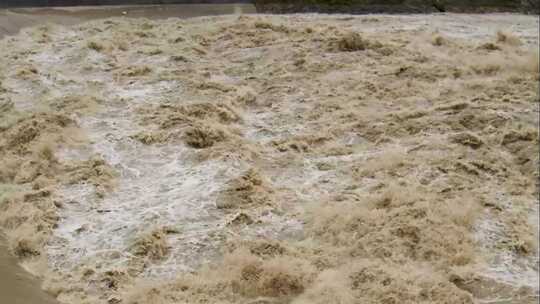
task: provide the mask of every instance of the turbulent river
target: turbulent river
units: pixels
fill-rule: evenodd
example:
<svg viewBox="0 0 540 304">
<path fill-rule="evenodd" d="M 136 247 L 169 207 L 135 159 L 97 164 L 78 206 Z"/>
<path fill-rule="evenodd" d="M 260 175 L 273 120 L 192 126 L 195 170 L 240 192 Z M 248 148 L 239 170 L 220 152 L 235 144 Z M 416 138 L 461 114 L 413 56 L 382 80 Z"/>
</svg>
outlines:
<svg viewBox="0 0 540 304">
<path fill-rule="evenodd" d="M 188 12 L 183 7 L 162 11 L 162 7 L 139 9 L 114 8 L 114 13 L 89 10 L 46 12 L 46 16 L 69 16 L 71 26 L 48 24 L 26 29 L 1 41 L 0 113 L 3 117 L 0 156 L 5 170 L 0 174 L 3 199 L 0 220 L 9 245 L 26 269 L 44 279 L 43 288 L 63 303 L 188 303 L 196 301 L 215 303 L 355 303 L 359 302 L 448 303 L 532 303 L 538 299 L 538 204 L 537 199 L 538 133 L 538 17 L 502 14 L 372 15 L 299 15 L 281 16 L 249 15 L 250 7 L 230 6 L 223 12 L 231 15 L 182 19 L 162 17 L 217 14 L 215 6 Z M 27 288 L 39 295 L 37 284 L 24 279 L 14 292 Z M 30 11 L 31 24 L 40 24 L 39 11 Z M 14 18 L 19 12 L 0 12 L 0 18 Z M 115 17 L 77 24 L 88 17 Z M 7 268 L 12 277 L 21 269 Z"/>
</svg>

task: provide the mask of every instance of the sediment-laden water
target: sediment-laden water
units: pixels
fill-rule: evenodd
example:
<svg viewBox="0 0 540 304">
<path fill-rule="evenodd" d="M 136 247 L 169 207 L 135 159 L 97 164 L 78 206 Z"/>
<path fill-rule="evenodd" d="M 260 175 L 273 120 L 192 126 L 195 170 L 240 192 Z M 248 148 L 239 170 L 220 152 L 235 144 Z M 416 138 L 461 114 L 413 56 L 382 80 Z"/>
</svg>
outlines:
<svg viewBox="0 0 540 304">
<path fill-rule="evenodd" d="M 1 41 L 1 125 L 0 156 L 3 166 L 0 222 L 11 248 L 29 270 L 44 277 L 44 288 L 64 303 L 398 303 L 532 303 L 538 299 L 538 198 L 538 18 L 518 15 L 464 15 L 445 14 L 414 16 L 243 15 L 161 20 L 114 18 L 67 27 L 52 25 L 31 28 Z"/>
</svg>

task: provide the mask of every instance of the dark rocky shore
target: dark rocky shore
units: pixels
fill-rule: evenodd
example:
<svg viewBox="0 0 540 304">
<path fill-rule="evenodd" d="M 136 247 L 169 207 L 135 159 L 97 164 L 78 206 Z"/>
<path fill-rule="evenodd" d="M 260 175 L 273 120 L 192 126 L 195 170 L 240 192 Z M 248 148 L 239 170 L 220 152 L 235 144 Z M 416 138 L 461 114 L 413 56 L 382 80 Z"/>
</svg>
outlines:
<svg viewBox="0 0 540 304">
<path fill-rule="evenodd" d="M 120 5 L 133 5 L 150 4 L 154 5 L 171 4 L 192 4 L 209 3 L 213 4 L 238 3 L 255 3 L 258 13 L 270 13 L 274 14 L 289 13 L 342 13 L 355 14 L 378 13 L 423 13 L 446 12 L 477 13 L 510 12 L 536 14 L 540 14 L 540 0 L 4 0 L 0 2 L 0 7 L 26 7 L 71 6 Z"/>
<path fill-rule="evenodd" d="M 306 13 L 310 12 L 325 13 L 340 13 L 355 14 L 378 13 L 423 13 L 446 12 L 473 13 L 514 12 L 518 13 L 537 14 L 540 12 L 540 0 L 255 0 L 255 4 L 258 12 L 265 13 Z"/>
</svg>

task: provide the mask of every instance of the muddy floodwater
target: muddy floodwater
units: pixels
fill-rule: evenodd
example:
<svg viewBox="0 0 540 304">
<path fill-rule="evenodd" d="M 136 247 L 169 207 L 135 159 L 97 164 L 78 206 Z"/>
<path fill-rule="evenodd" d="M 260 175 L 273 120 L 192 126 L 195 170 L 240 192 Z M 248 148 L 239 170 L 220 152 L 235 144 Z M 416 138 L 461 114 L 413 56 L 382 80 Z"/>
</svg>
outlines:
<svg viewBox="0 0 540 304">
<path fill-rule="evenodd" d="M 538 81 L 538 17 L 507 14 L 361 15 L 257 15 L 233 5 L 226 16 L 171 18 L 161 7 L 138 9 L 115 8 L 104 13 L 93 9 L 21 10 L 3 12 L 3 19 L 22 14 L 28 28 L 7 30 L 0 44 L 0 226 L 12 254 L 31 272 L 42 278 L 42 288 L 62 303 L 83 304 L 264 303 L 268 304 L 441 303 L 535 303 L 538 299 Z M 76 18 L 47 24 L 35 21 L 43 16 Z M 86 14 L 106 18 L 83 22 Z M 152 19 L 130 18 L 138 14 L 161 17 Z M 38 295 L 40 285 L 28 281 Z"/>
<path fill-rule="evenodd" d="M 40 282 L 19 266 L 17 259 L 11 255 L 5 245 L 5 241 L 3 237 L 0 237 L 0 303 L 19 304 L 52 304 L 57 303 L 54 298 L 44 292 L 40 287 Z"/>
<path fill-rule="evenodd" d="M 0 39 L 7 35 L 12 35 L 24 28 L 31 26 L 37 26 L 41 24 L 52 24 L 73 25 L 94 19 L 118 16 L 128 16 L 134 18 L 164 19 L 174 17 L 185 18 L 214 15 L 246 13 L 255 13 L 255 6 L 244 4 L 204 5 L 197 5 L 140 6 L 79 7 L 61 8 L 36 8 L 0 9 Z M 9 252 L 4 237 L 0 235 L 0 304 L 53 304 L 58 303 L 53 297 L 42 290 L 40 280 L 32 276 L 19 265 L 16 258 Z"/>
</svg>

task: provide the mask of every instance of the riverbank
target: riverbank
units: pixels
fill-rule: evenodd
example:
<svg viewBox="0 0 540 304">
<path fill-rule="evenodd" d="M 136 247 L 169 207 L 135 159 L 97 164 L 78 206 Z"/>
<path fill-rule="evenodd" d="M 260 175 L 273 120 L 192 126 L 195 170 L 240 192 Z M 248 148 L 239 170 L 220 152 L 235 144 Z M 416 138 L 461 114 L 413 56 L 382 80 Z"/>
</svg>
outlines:
<svg viewBox="0 0 540 304">
<path fill-rule="evenodd" d="M 158 5 L 121 6 L 88 7 L 90 6 L 42 8 L 22 8 L 0 9 L 0 38 L 6 35 L 13 35 L 23 28 L 45 24 L 75 25 L 89 20 L 112 17 L 147 18 L 151 19 L 184 18 L 190 18 L 200 16 L 208 16 L 228 14 L 251 14 L 256 12 L 254 5 L 250 4 L 235 3 L 233 4 L 174 4 L 162 6 Z"/>
</svg>

